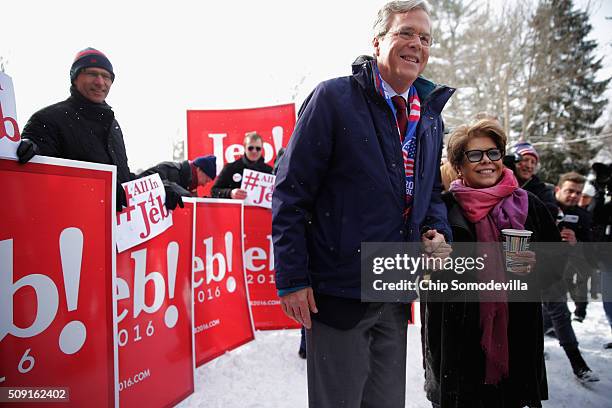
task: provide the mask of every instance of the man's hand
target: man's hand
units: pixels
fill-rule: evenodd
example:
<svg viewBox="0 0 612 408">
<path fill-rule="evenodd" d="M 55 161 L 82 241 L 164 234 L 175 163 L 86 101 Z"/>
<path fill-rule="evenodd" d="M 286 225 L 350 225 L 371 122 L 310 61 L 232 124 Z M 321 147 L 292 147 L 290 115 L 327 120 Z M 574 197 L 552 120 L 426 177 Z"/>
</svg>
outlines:
<svg viewBox="0 0 612 408">
<path fill-rule="evenodd" d="M 185 189 L 176 183 L 165 180 L 164 179 L 163 183 L 166 195 L 165 202 L 165 206 L 170 210 L 174 210 L 178 204 L 182 208 L 184 208 L 184 204 L 182 200 L 182 196 L 191 196 L 191 194 Z"/>
<path fill-rule="evenodd" d="M 444 235 L 438 232 L 434 229 L 429 230 L 422 234 L 421 239 L 422 244 L 424 252 L 428 254 L 428 258 L 438 258 L 443 260 L 451 255 L 452 249 L 450 245 L 446 243 Z M 434 261 L 434 270 L 437 270 L 436 264 Z"/>
<path fill-rule="evenodd" d="M 560 232 L 560 233 L 562 240 L 567 242 L 572 246 L 576 245 L 577 241 L 574 231 L 568 228 L 564 227 L 563 227 Z"/>
<path fill-rule="evenodd" d="M 236 188 L 232 190 L 230 194 L 232 199 L 245 199 L 247 196 L 247 192 L 244 190 L 237 188 Z"/>
<path fill-rule="evenodd" d="M 308 287 L 281 297 L 281 306 L 286 315 L 301 324 L 307 329 L 311 329 L 311 321 L 310 312 L 314 313 L 318 312 L 315 302 L 312 288 Z"/>
<path fill-rule="evenodd" d="M 17 155 L 19 163 L 25 163 L 32 159 L 34 155 L 38 154 L 38 148 L 36 144 L 32 140 L 28 139 L 22 139 L 17 149 Z"/>
</svg>

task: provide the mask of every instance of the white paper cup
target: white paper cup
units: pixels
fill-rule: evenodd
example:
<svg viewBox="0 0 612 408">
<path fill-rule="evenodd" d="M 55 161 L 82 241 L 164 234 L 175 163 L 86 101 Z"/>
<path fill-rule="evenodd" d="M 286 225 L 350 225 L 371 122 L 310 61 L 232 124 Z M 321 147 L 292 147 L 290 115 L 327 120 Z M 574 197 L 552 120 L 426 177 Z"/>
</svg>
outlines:
<svg viewBox="0 0 612 408">
<path fill-rule="evenodd" d="M 505 255 L 509 252 L 525 251 L 529 249 L 529 241 L 533 232 L 528 230 L 508 229 L 501 230 Z M 525 266 L 521 263 L 514 262 L 506 256 L 506 267 L 509 271 L 515 267 Z"/>
</svg>

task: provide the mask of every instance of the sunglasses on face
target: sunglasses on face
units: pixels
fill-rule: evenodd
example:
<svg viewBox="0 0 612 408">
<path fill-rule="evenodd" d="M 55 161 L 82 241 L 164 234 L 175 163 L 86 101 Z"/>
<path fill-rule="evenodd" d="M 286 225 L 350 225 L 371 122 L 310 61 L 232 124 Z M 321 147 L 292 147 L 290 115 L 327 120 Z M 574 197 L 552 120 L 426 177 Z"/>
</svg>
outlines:
<svg viewBox="0 0 612 408">
<path fill-rule="evenodd" d="M 249 146 L 247 147 L 248 151 L 254 151 L 254 150 L 258 152 L 260 152 L 262 149 L 262 147 L 258 146 Z"/>
<path fill-rule="evenodd" d="M 485 150 L 480 150 L 476 149 L 467 151 L 464 153 L 467 158 L 469 162 L 474 163 L 480 162 L 483 158 L 484 154 L 486 154 L 488 158 L 492 161 L 499 161 L 502 157 L 502 153 L 500 149 L 496 148 L 492 148 Z"/>
</svg>

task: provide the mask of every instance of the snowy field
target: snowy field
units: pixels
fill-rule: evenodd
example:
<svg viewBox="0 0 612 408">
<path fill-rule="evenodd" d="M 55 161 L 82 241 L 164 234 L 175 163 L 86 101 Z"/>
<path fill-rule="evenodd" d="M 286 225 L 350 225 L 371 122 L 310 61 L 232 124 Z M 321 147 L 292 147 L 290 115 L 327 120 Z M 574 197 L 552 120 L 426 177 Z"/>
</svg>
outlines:
<svg viewBox="0 0 612 408">
<path fill-rule="evenodd" d="M 256 340 L 201 367 L 196 372 L 196 393 L 177 406 L 184 408 L 188 407 L 209 408 L 285 408 L 307 408 L 306 362 L 298 357 L 299 329 L 286 331 L 257 332 Z M 586 320 L 582 323 L 572 322 L 585 360 L 602 380 L 585 386 L 576 381 L 564 352 L 555 339 L 546 338 L 544 346 L 550 357 L 546 362 L 548 377 L 550 399 L 542 404 L 548 408 L 601 408 L 612 407 L 612 350 L 604 350 L 601 345 L 612 340 L 609 326 L 605 318 L 601 302 L 589 303 Z M 417 325 L 408 326 L 408 348 L 406 408 L 424 408 L 431 407 L 423 392 L 423 372 L 421 360 L 419 325 L 417 321 Z"/>
</svg>

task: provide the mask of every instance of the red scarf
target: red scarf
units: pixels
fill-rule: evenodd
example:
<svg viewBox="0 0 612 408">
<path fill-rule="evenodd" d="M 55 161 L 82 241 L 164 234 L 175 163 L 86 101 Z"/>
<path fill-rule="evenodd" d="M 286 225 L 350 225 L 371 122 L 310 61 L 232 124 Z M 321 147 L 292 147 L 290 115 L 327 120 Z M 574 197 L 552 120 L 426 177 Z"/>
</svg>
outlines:
<svg viewBox="0 0 612 408">
<path fill-rule="evenodd" d="M 500 240 L 501 230 L 507 228 L 523 229 L 527 217 L 528 207 L 528 196 L 526 191 L 519 188 L 517 180 L 511 170 L 505 168 L 501 178 L 493 187 L 478 189 L 465 186 L 462 180 L 456 180 L 451 184 L 450 189 L 468 221 L 475 224 L 477 242 L 496 242 Z M 481 346 L 485 354 L 485 384 L 497 384 L 509 374 L 508 328 L 508 308 L 506 295 L 502 292 L 491 293 L 485 292 L 479 296 L 490 300 L 492 295 L 496 298 L 497 302 L 485 301 L 480 301 Z M 487 247 L 480 256 L 486 255 L 487 261 L 483 270 L 479 276 L 480 282 L 489 282 L 492 278 L 496 282 L 506 282 L 506 277 L 504 260 L 502 251 Z"/>
</svg>

